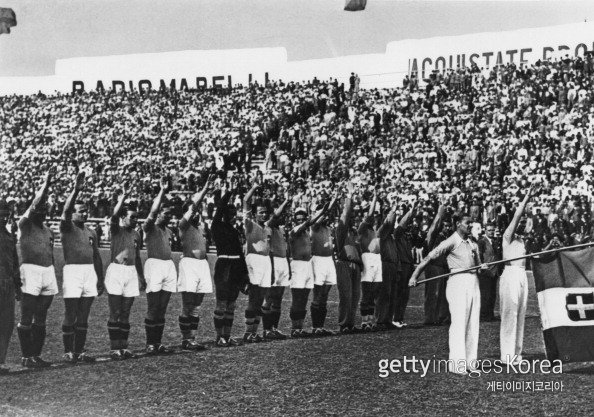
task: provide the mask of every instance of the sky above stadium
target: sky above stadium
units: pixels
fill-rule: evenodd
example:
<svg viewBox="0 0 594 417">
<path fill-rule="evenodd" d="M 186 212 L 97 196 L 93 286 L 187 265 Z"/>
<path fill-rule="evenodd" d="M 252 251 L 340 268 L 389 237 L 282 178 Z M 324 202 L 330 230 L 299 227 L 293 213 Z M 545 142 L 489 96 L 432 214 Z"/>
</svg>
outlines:
<svg viewBox="0 0 594 417">
<path fill-rule="evenodd" d="M 343 12 L 344 0 L 43 0 L 0 0 L 0 7 L 11 7 L 16 12 L 18 24 L 9 35 L 0 35 L 0 76 L 32 76 L 53 74 L 55 61 L 62 58 L 205 49 L 230 49 L 285 46 L 290 61 L 359 54 L 384 52 L 387 43 L 392 41 L 548 26 L 594 20 L 594 1 L 431 1 L 369 0 L 365 12 Z"/>
</svg>

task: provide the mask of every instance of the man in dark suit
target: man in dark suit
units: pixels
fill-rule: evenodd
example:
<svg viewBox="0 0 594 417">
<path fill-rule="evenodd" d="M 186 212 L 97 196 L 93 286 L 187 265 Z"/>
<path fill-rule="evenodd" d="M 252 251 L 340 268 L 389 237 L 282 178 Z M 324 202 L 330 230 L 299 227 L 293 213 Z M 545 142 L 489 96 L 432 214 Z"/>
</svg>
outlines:
<svg viewBox="0 0 594 417">
<path fill-rule="evenodd" d="M 498 264 L 479 273 L 479 283 L 481 295 L 481 310 L 480 315 L 481 321 L 495 321 L 494 308 L 496 298 L 497 282 L 500 270 Z M 481 236 L 478 240 L 479 253 L 483 263 L 488 263 L 501 259 L 500 246 L 495 239 L 495 228 L 494 224 L 490 223 L 486 226 L 485 234 Z"/>
</svg>

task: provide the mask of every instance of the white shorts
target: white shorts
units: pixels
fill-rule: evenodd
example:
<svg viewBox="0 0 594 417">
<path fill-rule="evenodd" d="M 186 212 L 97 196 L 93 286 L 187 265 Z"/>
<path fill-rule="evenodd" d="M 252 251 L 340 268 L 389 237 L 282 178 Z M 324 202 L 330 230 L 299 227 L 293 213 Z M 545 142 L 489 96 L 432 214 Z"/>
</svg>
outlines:
<svg viewBox="0 0 594 417">
<path fill-rule="evenodd" d="M 147 285 L 146 292 L 148 293 L 153 292 L 166 291 L 174 293 L 177 287 L 177 273 L 173 260 L 163 260 L 152 258 L 148 258 L 144 265 L 144 274 Z"/>
<path fill-rule="evenodd" d="M 139 288 L 138 275 L 135 265 L 123 265 L 115 263 L 111 263 L 107 269 L 105 279 L 105 288 L 108 294 L 126 297 L 136 297 L 140 295 Z"/>
<path fill-rule="evenodd" d="M 275 287 L 285 287 L 289 286 L 290 282 L 290 276 L 289 265 L 287 259 L 279 257 L 274 257 L 273 261 L 274 265 L 274 274 L 275 280 L 272 286 Z"/>
<path fill-rule="evenodd" d="M 22 284 L 21 288 L 22 292 L 36 296 L 40 295 L 51 296 L 58 293 L 58 287 L 53 264 L 46 267 L 25 263 L 20 266 L 20 272 Z"/>
<path fill-rule="evenodd" d="M 257 285 L 263 288 L 269 288 L 271 285 L 272 266 L 270 256 L 260 255 L 251 253 L 246 256 L 246 261 L 250 283 L 253 285 Z"/>
<path fill-rule="evenodd" d="M 93 264 L 69 264 L 64 266 L 63 271 L 63 298 L 94 297 L 98 295 L 97 286 L 98 279 Z"/>
<path fill-rule="evenodd" d="M 314 278 L 314 285 L 336 285 L 337 279 L 335 264 L 333 258 L 330 256 L 313 256 L 311 261 L 313 266 Z"/>
<path fill-rule="evenodd" d="M 179 275 L 177 285 L 177 290 L 180 292 L 203 293 L 213 293 L 213 288 L 209 265 L 207 259 L 200 259 L 185 257 L 179 261 Z"/>
<path fill-rule="evenodd" d="M 314 277 L 313 266 L 311 261 L 298 260 L 291 260 L 291 271 L 292 275 L 290 283 L 291 288 L 302 289 L 313 289 L 314 285 Z"/>
<path fill-rule="evenodd" d="M 372 282 L 370 283 L 382 282 L 382 268 L 381 255 L 374 253 L 363 253 L 362 256 L 363 268 L 361 278 L 361 282 Z"/>
</svg>

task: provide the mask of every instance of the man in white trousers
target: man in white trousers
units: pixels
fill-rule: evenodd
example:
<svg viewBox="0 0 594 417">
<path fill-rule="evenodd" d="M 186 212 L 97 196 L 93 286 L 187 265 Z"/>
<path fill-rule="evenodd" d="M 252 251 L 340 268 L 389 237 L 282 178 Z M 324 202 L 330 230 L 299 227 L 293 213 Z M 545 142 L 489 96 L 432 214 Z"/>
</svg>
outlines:
<svg viewBox="0 0 594 417">
<path fill-rule="evenodd" d="M 502 362 L 518 364 L 522 359 L 521 355 L 523 346 L 525 314 L 527 306 L 528 290 L 528 283 L 525 268 L 525 259 L 505 262 L 505 267 L 499 282 L 500 305 L 501 315 L 500 340 L 500 354 Z M 522 226 L 520 221 L 533 191 L 533 187 L 531 187 L 521 203 L 517 208 L 513 218 L 503 235 L 502 244 L 503 260 L 524 256 L 526 252 L 523 235 L 526 231 L 525 222 Z"/>
<path fill-rule="evenodd" d="M 478 279 L 476 271 L 451 275 L 448 280 L 446 290 L 446 297 L 448 301 L 451 318 L 451 323 L 449 331 L 449 355 L 448 370 L 452 373 L 465 374 L 476 366 L 479 332 L 480 304 L 480 292 Z M 434 260 L 443 255 L 447 256 L 448 267 L 452 273 L 480 265 L 477 245 L 470 238 L 470 228 L 472 220 L 468 214 L 458 214 L 452 217 L 457 231 L 433 249 L 414 271 L 409 281 L 409 286 L 416 286 L 418 278 L 430 261 Z"/>
</svg>

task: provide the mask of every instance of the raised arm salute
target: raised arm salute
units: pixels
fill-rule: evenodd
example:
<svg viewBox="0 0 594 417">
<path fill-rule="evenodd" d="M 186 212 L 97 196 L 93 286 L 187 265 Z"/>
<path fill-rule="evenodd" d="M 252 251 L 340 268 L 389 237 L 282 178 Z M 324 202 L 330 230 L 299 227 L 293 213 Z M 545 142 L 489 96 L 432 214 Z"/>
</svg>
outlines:
<svg viewBox="0 0 594 417">
<path fill-rule="evenodd" d="M 357 240 L 357 231 L 353 226 L 353 218 L 352 201 L 354 193 L 354 185 L 349 181 L 346 185 L 346 192 L 343 209 L 336 230 L 337 255 L 336 268 L 337 284 L 339 295 L 339 324 L 341 333 L 349 333 L 360 330 L 355 327 L 355 319 L 361 293 L 361 270 L 362 266 L 360 245 Z"/>
<path fill-rule="evenodd" d="M 97 234 L 85 225 L 88 215 L 88 206 L 83 202 L 78 200 L 78 195 L 84 189 L 85 177 L 84 172 L 79 172 L 76 177 L 74 188 L 66 201 L 62 215 L 60 226 L 62 246 L 64 255 L 65 265 L 63 271 L 63 293 L 65 305 L 65 318 L 63 322 L 63 329 L 64 357 L 66 361 L 71 362 L 81 361 L 86 362 L 92 362 L 96 360 L 85 352 L 85 347 L 90 309 L 95 297 L 103 291 L 103 268 L 98 246 Z"/>
<path fill-rule="evenodd" d="M 111 262 L 106 271 L 105 285 L 109 300 L 110 316 L 107 324 L 111 350 L 110 355 L 113 360 L 136 358 L 135 354 L 128 348 L 128 338 L 130 329 L 129 316 L 135 297 L 139 296 L 140 288 L 145 289 L 146 287 L 140 255 L 141 239 L 136 229 L 138 217 L 136 211 L 124 207 L 124 203 L 130 192 L 129 188 L 123 186 L 110 220 L 111 242 Z"/>
<path fill-rule="evenodd" d="M 312 336 L 311 334 L 303 330 L 303 325 L 307 311 L 307 304 L 310 293 L 314 286 L 314 276 L 313 267 L 311 262 L 312 254 L 312 245 L 310 233 L 310 227 L 321 219 L 325 214 L 329 205 L 325 205 L 309 220 L 305 208 L 299 208 L 294 211 L 294 223 L 297 225 L 289 232 L 289 244 L 291 256 L 291 261 L 290 265 L 291 271 L 291 294 L 292 298 L 290 312 L 290 318 L 292 322 L 291 333 L 291 337 L 295 338 Z"/>
<path fill-rule="evenodd" d="M 177 274 L 171 255 L 172 232 L 168 227 L 171 220 L 171 208 L 163 205 L 164 198 L 170 187 L 168 178 L 164 177 L 160 179 L 160 191 L 154 200 L 148 217 L 143 226 L 146 241 L 147 257 L 144 267 L 146 283 L 147 313 L 145 320 L 146 342 L 146 354 L 165 354 L 173 352 L 161 343 L 165 324 L 165 317 L 171 294 L 176 292 L 177 280 Z"/>
<path fill-rule="evenodd" d="M 447 319 L 447 302 L 445 293 L 446 287 L 446 280 L 436 280 L 425 283 L 425 288 L 424 311 L 425 315 L 424 324 L 429 326 L 442 324 Z M 447 198 L 443 197 L 441 201 L 435 217 L 428 231 L 425 243 L 425 254 L 432 250 L 452 233 L 450 219 L 445 219 L 447 204 Z M 440 275 L 448 272 L 448 267 L 447 262 L 444 256 L 440 257 L 429 262 L 425 271 L 425 277 L 428 278 Z"/>
<path fill-rule="evenodd" d="M 414 261 L 412 257 L 412 243 L 409 231 L 409 227 L 416 209 L 417 202 L 414 202 L 407 213 L 401 218 L 399 223 L 394 232 L 400 266 L 396 287 L 396 291 L 394 303 L 393 319 L 393 323 L 397 328 L 401 328 L 405 327 L 404 317 L 409 298 L 409 291 L 408 282 L 414 268 Z"/>
<path fill-rule="evenodd" d="M 399 262 L 394 232 L 397 210 L 397 206 L 395 203 L 392 208 L 384 220 L 378 231 L 380 248 L 380 253 L 382 264 L 382 283 L 380 295 L 378 298 L 375 310 L 376 320 L 376 328 L 379 330 L 390 330 L 397 327 L 392 323 L 393 318 L 394 304 L 396 296 Z"/>
<path fill-rule="evenodd" d="M 285 289 L 289 284 L 290 275 L 289 266 L 287 258 L 287 242 L 284 228 L 282 225 L 284 222 L 283 212 L 291 201 L 287 193 L 285 200 L 273 213 L 271 217 L 266 223 L 271 231 L 271 237 L 270 241 L 271 251 L 270 253 L 273 269 L 271 286 L 265 296 L 262 308 L 263 338 L 269 340 L 282 340 L 287 337 L 277 329 L 280 320 L 282 301 Z"/>
<path fill-rule="evenodd" d="M 230 347 L 239 346 L 241 342 L 231 337 L 231 331 L 234 319 L 234 314 L 237 299 L 241 290 L 249 283 L 248 273 L 238 230 L 234 227 L 237 217 L 236 207 L 228 203 L 234 192 L 223 187 L 212 224 L 212 234 L 217 250 L 217 259 L 215 264 L 214 277 L 216 304 L 214 315 L 214 324 L 216 332 L 215 347 Z"/>
<path fill-rule="evenodd" d="M 37 192 L 31 205 L 19 221 L 21 254 L 22 262 L 20 273 L 22 281 L 21 319 L 17 327 L 22 353 L 22 365 L 29 367 L 45 367 L 51 364 L 40 358 L 46 335 L 46 322 L 47 312 L 53 300 L 54 295 L 58 293 L 58 289 L 54 267 L 54 258 L 53 254 L 54 236 L 50 228 L 44 224 L 48 211 L 47 195 L 54 175 L 54 168 L 50 167 L 40 188 Z"/>
<path fill-rule="evenodd" d="M 338 191 L 337 189 L 328 207 L 324 212 L 324 216 L 320 218 L 311 226 L 312 246 L 312 261 L 314 276 L 313 298 L 310 307 L 310 311 L 312 323 L 312 334 L 316 336 L 327 336 L 335 334 L 324 327 L 327 314 L 327 305 L 329 293 L 333 285 L 336 285 L 337 277 L 334 259 L 333 228 L 332 230 L 333 219 L 332 215 L 338 198 Z"/>
<path fill-rule="evenodd" d="M 182 296 L 182 310 L 178 318 L 182 337 L 182 348 L 186 350 L 204 350 L 206 347 L 195 340 L 195 336 L 199 323 L 199 309 L 206 294 L 213 292 L 210 270 L 207 258 L 207 252 L 210 240 L 208 227 L 201 219 L 200 213 L 201 203 L 211 187 L 214 177 L 210 176 L 201 190 L 192 196 L 191 202 L 179 223 L 179 236 L 181 241 L 183 256 L 179 264 L 178 290 Z"/>
<path fill-rule="evenodd" d="M 507 262 L 500 279 L 499 288 L 500 297 L 501 325 L 500 332 L 501 360 L 506 363 L 517 363 L 522 360 L 521 356 L 523 345 L 524 325 L 528 293 L 528 283 L 525 268 L 525 259 Z M 525 221 L 521 222 L 526 206 L 534 190 L 532 185 L 528 190 L 525 197 L 516 210 L 510 224 L 504 232 L 502 241 L 503 259 L 510 259 L 526 255 L 525 243 L 523 239 L 525 231 Z"/>
<path fill-rule="evenodd" d="M 381 287 L 382 277 L 382 265 L 380 251 L 380 239 L 378 235 L 378 231 L 375 227 L 375 209 L 377 202 L 377 192 L 374 191 L 372 200 L 368 212 L 361 223 L 358 230 L 359 237 L 362 253 L 362 260 L 363 268 L 361 276 L 361 309 L 362 325 L 361 327 L 363 331 L 372 331 L 376 329 L 375 318 L 375 308 Z"/>
<path fill-rule="evenodd" d="M 256 343 L 262 341 L 262 337 L 257 333 L 262 313 L 262 306 L 266 291 L 271 287 L 272 273 L 272 265 L 270 257 L 270 248 L 271 230 L 268 223 L 270 213 L 267 202 L 259 199 L 256 205 L 256 212 L 254 217 L 252 210 L 251 200 L 254 193 L 259 187 L 256 182 L 243 199 L 244 214 L 243 212 L 247 249 L 246 262 L 249 274 L 250 284 L 248 292 L 249 298 L 248 305 L 245 311 L 245 321 L 246 327 L 243 339 L 245 343 Z"/>
</svg>

